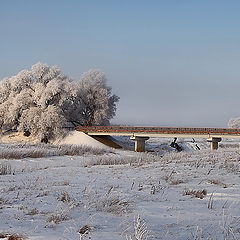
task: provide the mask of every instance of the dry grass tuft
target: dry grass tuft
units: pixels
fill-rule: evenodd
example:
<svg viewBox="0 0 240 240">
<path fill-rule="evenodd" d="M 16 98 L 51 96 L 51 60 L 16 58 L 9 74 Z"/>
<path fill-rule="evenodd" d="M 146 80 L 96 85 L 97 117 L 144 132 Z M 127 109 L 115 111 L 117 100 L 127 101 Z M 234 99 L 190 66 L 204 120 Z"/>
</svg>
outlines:
<svg viewBox="0 0 240 240">
<path fill-rule="evenodd" d="M 147 229 L 146 222 L 141 219 L 140 216 L 141 215 L 138 215 L 134 222 L 134 235 L 129 237 L 127 236 L 126 235 L 126 240 L 147 240 L 149 236 L 149 231 Z"/>
<path fill-rule="evenodd" d="M 28 215 L 34 216 L 32 215 L 36 215 L 40 212 L 35 208 L 32 209 L 25 214 Z"/>
<path fill-rule="evenodd" d="M 129 199 L 120 198 L 120 196 L 116 195 L 114 193 L 110 194 L 105 194 L 101 196 L 96 194 L 96 195 L 91 196 L 91 200 L 89 201 L 87 206 L 89 210 L 95 208 L 96 210 L 97 211 L 110 213 L 116 215 L 122 215 L 128 213 L 130 213 L 132 210 L 133 202 L 128 200 Z"/>
<path fill-rule="evenodd" d="M 23 238 L 15 234 L 10 236 L 9 235 L 8 240 L 23 240 Z"/>
<path fill-rule="evenodd" d="M 180 179 L 173 179 L 168 183 L 171 185 L 178 185 L 184 183 L 184 181 Z"/>
<path fill-rule="evenodd" d="M 70 202 L 71 200 L 71 198 L 69 194 L 67 193 L 69 192 L 63 191 L 61 194 L 60 198 L 59 199 L 60 201 L 65 202 Z"/>
<path fill-rule="evenodd" d="M 227 172 L 233 173 L 235 174 L 239 174 L 240 172 L 239 160 L 235 160 L 229 161 L 230 160 L 225 160 L 223 164 L 219 167 L 222 168 L 223 168 L 227 170 Z"/>
<path fill-rule="evenodd" d="M 183 194 L 184 195 L 189 195 L 193 197 L 200 198 L 198 199 L 202 199 L 207 195 L 207 191 L 206 189 L 200 190 L 196 190 L 184 189 Z"/>
<path fill-rule="evenodd" d="M 60 214 L 53 214 L 48 217 L 47 222 L 52 223 L 58 224 L 69 219 L 70 218 L 66 215 L 62 213 L 58 213 Z"/>
<path fill-rule="evenodd" d="M 97 211 L 101 211 L 111 213 L 117 215 L 122 215 L 122 214 L 131 212 L 130 206 L 131 208 L 131 202 L 126 200 L 121 199 L 117 196 L 109 196 L 111 197 L 106 197 L 101 199 L 98 203 L 96 207 Z"/>
<path fill-rule="evenodd" d="M 9 234 L 0 234 L 0 239 L 3 238 L 10 240 L 23 240 L 25 239 L 16 234 L 11 235 Z"/>
<path fill-rule="evenodd" d="M 83 234 L 87 234 L 91 229 L 89 225 L 85 225 L 77 231 L 79 232 L 79 233 L 83 235 Z"/>
<path fill-rule="evenodd" d="M 40 193 L 35 197 L 38 198 L 36 197 L 41 197 L 48 196 L 49 192 L 47 191 L 45 191 Z"/>
<path fill-rule="evenodd" d="M 0 175 L 8 175 L 12 173 L 12 169 L 10 164 L 7 162 L 3 162 L 5 163 L 0 163 Z"/>
<path fill-rule="evenodd" d="M 222 188 L 227 188 L 228 187 L 227 184 L 222 183 L 220 180 L 211 179 L 207 181 L 209 182 L 208 183 L 215 185 L 218 185 L 224 187 Z"/>
</svg>

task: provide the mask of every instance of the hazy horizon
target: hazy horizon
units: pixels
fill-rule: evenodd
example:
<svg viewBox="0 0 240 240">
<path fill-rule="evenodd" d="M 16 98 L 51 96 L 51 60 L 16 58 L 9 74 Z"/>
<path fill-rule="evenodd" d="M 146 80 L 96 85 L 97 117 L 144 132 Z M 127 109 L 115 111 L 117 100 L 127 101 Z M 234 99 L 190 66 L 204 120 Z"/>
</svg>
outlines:
<svg viewBox="0 0 240 240">
<path fill-rule="evenodd" d="M 113 92 L 120 97 L 116 115 L 112 122 L 120 124 L 159 126 L 226 127 L 230 118 L 240 116 L 240 108 L 238 110 L 240 82 L 239 53 L 240 31 L 239 27 L 240 19 L 240 2 L 235 0 L 229 1 L 217 0 L 189 1 L 183 0 L 159 1 L 155 0 L 147 1 L 136 0 L 130 1 L 94 1 L 60 0 L 24 1 L 10 0 L 1 2 L 0 15 L 0 31 L 1 35 L 0 46 L 0 79 L 14 75 L 24 69 L 29 69 L 34 64 L 39 61 L 52 65 L 57 65 L 63 72 L 75 80 L 79 79 L 82 73 L 95 68 L 100 69 L 105 72 Z"/>
</svg>

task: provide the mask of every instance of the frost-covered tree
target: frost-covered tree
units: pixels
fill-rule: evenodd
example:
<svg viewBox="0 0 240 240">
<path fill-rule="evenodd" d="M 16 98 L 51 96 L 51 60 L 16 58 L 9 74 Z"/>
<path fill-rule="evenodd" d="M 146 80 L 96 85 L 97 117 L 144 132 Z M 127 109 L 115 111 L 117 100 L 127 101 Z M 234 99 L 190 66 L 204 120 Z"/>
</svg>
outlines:
<svg viewBox="0 0 240 240">
<path fill-rule="evenodd" d="M 8 130 L 17 130 L 27 132 L 33 134 L 43 140 L 46 141 L 57 136 L 62 132 L 65 125 L 69 122 L 75 126 L 80 125 L 92 125 L 107 124 L 111 118 L 115 115 L 116 107 L 116 103 L 119 98 L 115 95 L 111 95 L 111 88 L 106 83 L 106 79 L 105 74 L 97 70 L 91 70 L 83 75 L 79 82 L 74 82 L 60 71 L 58 67 L 51 67 L 46 64 L 38 63 L 32 66 L 31 70 L 25 70 L 12 77 L 4 79 L 0 82 L 0 127 L 1 131 Z"/>
<path fill-rule="evenodd" d="M 2 130 L 7 129 L 16 129 L 22 131 L 27 131 L 34 134 L 42 139 L 50 139 L 57 135 L 55 128 L 62 128 L 65 122 L 67 121 L 62 114 L 61 106 L 67 97 L 71 96 L 72 81 L 63 74 L 61 72 L 57 67 L 51 67 L 46 64 L 38 63 L 33 65 L 30 71 L 25 70 L 14 76 L 5 80 L 1 83 L 0 92 L 1 99 L 0 110 L 1 117 L 3 120 L 1 123 Z M 48 118 L 48 114 L 53 117 Z M 47 118 L 48 124 L 46 121 Z"/>
<path fill-rule="evenodd" d="M 116 108 L 116 104 L 119 100 L 119 97 L 115 95 L 111 95 L 111 87 L 107 85 L 107 81 L 106 77 L 104 73 L 98 70 L 90 70 L 83 74 L 80 80 L 77 85 L 77 89 L 76 98 L 81 106 L 81 115 L 82 125 L 88 125 L 86 126 L 95 125 L 105 125 L 109 124 L 109 120 L 115 116 Z"/>
<path fill-rule="evenodd" d="M 49 106 L 45 108 L 35 107 L 31 107 L 25 111 L 24 112 L 20 120 L 20 122 L 19 129 L 22 130 L 27 131 L 31 133 L 40 139 L 45 142 L 48 142 L 48 140 L 60 135 L 62 133 L 62 129 L 66 120 L 60 111 L 61 111 L 60 108 L 52 105 Z"/>
<path fill-rule="evenodd" d="M 29 107 L 32 89 L 31 89 L 33 82 L 29 73 L 29 71 L 22 71 L 16 75 L 10 78 L 5 79 L 1 81 L 0 90 L 0 116 L 2 119 L 1 124 L 1 128 L 12 129 L 16 129 L 19 123 L 19 119 L 23 111 Z"/>
<path fill-rule="evenodd" d="M 229 120 L 228 125 L 229 128 L 240 128 L 240 118 L 233 118 Z"/>
</svg>

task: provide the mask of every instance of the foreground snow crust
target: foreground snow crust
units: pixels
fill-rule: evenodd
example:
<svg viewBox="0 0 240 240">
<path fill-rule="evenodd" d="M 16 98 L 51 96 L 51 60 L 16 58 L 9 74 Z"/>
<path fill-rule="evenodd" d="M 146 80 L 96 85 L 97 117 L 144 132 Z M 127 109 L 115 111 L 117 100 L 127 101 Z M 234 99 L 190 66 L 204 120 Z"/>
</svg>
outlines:
<svg viewBox="0 0 240 240">
<path fill-rule="evenodd" d="M 240 153 L 239 148 L 225 148 L 212 152 L 208 150 L 181 152 L 181 153 L 171 152 L 157 155 L 147 154 L 139 154 L 128 151 L 119 151 L 101 156 L 95 156 L 91 155 L 82 157 L 76 156 L 49 157 L 37 159 L 28 158 L 18 160 L 8 159 L 10 160 L 0 159 L 0 166 L 9 165 L 13 174 L 0 175 L 0 233 L 17 234 L 32 240 L 56 240 L 65 239 L 74 240 L 80 237 L 78 230 L 87 224 L 90 228 L 89 233 L 82 235 L 82 239 L 88 239 L 121 240 L 134 235 L 134 221 L 138 215 L 145 221 L 148 232 L 148 239 L 240 239 L 240 184 L 239 165 Z M 99 158 L 118 159 L 131 158 L 139 160 L 131 163 L 119 165 L 95 165 Z M 199 198 L 193 192 L 206 190 L 207 194 Z"/>
</svg>

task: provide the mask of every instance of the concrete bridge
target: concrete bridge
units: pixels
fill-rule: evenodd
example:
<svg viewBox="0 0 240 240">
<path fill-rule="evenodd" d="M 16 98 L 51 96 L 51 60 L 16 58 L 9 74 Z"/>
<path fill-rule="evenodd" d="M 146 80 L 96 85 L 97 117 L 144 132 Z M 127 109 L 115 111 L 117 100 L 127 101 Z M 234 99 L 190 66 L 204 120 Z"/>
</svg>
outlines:
<svg viewBox="0 0 240 240">
<path fill-rule="evenodd" d="M 75 130 L 83 132 L 91 136 L 109 136 L 107 135 L 116 136 L 130 136 L 131 140 L 135 141 L 135 151 L 140 152 L 145 151 L 145 141 L 149 139 L 149 137 L 163 137 L 172 138 L 170 137 L 179 138 L 206 138 L 209 143 L 210 141 L 210 146 L 212 150 L 218 149 L 218 143 L 224 138 L 240 138 L 240 129 L 220 128 L 188 128 L 178 127 L 180 128 L 174 127 L 149 127 L 115 126 L 79 126 Z"/>
</svg>

